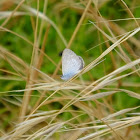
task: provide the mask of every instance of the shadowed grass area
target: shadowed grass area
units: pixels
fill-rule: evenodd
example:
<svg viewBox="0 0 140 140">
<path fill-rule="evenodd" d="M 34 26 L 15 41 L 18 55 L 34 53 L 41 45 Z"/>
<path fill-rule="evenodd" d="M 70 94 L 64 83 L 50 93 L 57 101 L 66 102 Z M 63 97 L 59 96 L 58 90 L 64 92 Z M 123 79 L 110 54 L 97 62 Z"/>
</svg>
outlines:
<svg viewBox="0 0 140 140">
<path fill-rule="evenodd" d="M 138 0 L 102 1 L 91 0 L 79 1 L 61 1 L 36 0 L 20 1 L 4 0 L 0 2 L 0 63 L 0 137 L 3 139 L 10 139 L 14 140 L 19 139 L 36 140 L 34 139 L 65 140 L 86 140 L 90 139 L 117 140 L 139 140 L 140 104 L 140 39 L 140 9 Z M 65 48 L 69 48 L 84 59 L 85 65 L 82 71 L 67 81 L 62 81 L 60 77 L 62 76 L 61 59 L 62 52 Z"/>
</svg>

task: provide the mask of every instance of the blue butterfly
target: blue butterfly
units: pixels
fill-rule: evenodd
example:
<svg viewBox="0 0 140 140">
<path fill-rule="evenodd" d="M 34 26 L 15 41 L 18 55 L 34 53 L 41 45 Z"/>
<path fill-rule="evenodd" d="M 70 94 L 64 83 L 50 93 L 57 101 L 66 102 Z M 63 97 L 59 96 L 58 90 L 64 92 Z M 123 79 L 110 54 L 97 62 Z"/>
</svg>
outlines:
<svg viewBox="0 0 140 140">
<path fill-rule="evenodd" d="M 78 73 L 82 70 L 84 66 L 84 62 L 81 56 L 77 56 L 72 50 L 68 49 L 64 49 L 63 53 L 62 54 L 62 71 L 63 75 L 62 75 L 61 79 L 66 80 L 68 80 Z"/>
</svg>

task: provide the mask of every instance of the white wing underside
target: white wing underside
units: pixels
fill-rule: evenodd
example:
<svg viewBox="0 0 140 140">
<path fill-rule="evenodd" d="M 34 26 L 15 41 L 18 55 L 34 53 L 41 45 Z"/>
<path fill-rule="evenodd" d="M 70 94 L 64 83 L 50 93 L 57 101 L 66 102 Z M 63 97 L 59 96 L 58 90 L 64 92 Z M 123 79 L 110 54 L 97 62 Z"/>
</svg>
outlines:
<svg viewBox="0 0 140 140">
<path fill-rule="evenodd" d="M 78 73 L 84 66 L 84 62 L 82 58 L 83 57 L 78 56 L 72 51 L 70 49 L 66 49 L 63 51 L 62 58 L 62 71 L 63 75 L 67 75 L 71 74 L 74 75 Z"/>
</svg>

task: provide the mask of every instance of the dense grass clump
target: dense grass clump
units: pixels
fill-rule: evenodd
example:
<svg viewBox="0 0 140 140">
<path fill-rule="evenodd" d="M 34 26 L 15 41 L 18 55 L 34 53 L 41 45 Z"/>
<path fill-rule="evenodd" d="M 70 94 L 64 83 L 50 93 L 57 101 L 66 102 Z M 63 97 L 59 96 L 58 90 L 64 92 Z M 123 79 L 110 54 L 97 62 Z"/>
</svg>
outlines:
<svg viewBox="0 0 140 140">
<path fill-rule="evenodd" d="M 140 46 L 140 3 L 138 0 L 102 1 L 91 0 L 79 1 L 70 0 L 70 1 L 27 0 L 29 1 L 21 0 L 14 1 L 10 0 L 2 0 L 0 4 L 0 81 L 0 137 L 5 140 L 9 139 L 16 140 L 24 139 L 31 140 L 39 139 L 60 140 L 86 140 L 90 139 L 117 140 L 138 140 L 140 136 L 139 132 L 140 112 Z M 62 81 L 60 77 L 62 76 L 61 59 L 62 52 L 65 48 L 69 48 L 84 59 L 85 65 L 82 71 L 67 81 Z"/>
</svg>

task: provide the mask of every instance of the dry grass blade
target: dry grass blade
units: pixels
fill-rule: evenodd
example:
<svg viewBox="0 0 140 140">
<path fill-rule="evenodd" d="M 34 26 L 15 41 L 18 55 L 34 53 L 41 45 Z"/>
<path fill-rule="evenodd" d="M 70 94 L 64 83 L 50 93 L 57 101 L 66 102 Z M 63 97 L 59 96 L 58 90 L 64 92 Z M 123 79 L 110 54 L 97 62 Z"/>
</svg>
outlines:
<svg viewBox="0 0 140 140">
<path fill-rule="evenodd" d="M 90 64 L 86 67 L 85 68 L 83 72 L 84 73 L 88 71 L 93 68 L 94 65 L 101 59 L 116 47 L 123 42 L 134 35 L 138 32 L 140 31 L 140 28 L 135 29 L 130 35 L 130 32 L 129 32 L 117 41 L 105 51 L 95 60 Z"/>
<path fill-rule="evenodd" d="M 128 95 L 134 98 L 139 99 L 140 99 L 140 97 L 139 93 L 138 93 L 124 89 L 120 89 L 118 90 L 123 91 L 127 93 L 128 93 Z M 139 86 L 138 85 L 138 87 L 139 87 Z"/>
<path fill-rule="evenodd" d="M 121 110 L 115 113 L 111 114 L 106 117 L 102 118 L 103 121 L 105 121 L 117 116 L 122 115 L 126 113 L 134 110 L 138 108 L 139 108 L 139 106 L 134 108 L 129 108 Z"/>
<path fill-rule="evenodd" d="M 45 21 L 49 22 L 54 28 L 55 29 L 62 40 L 65 46 L 67 46 L 67 43 L 65 39 L 58 28 L 54 22 L 45 15 L 42 13 L 37 11 L 37 10 L 30 7 L 26 5 L 23 5 L 22 3 L 22 7 L 29 12 L 30 12 L 35 16 L 36 16 L 38 12 L 39 19 L 40 18 Z"/>
<path fill-rule="evenodd" d="M 19 136 L 23 134 L 33 127 L 34 126 L 39 123 L 44 121 L 45 119 L 49 117 L 50 116 L 45 116 L 43 117 L 39 117 L 32 119 L 20 124 L 14 131 L 15 131 L 10 137 L 12 138 L 10 139 L 15 139 Z"/>
<path fill-rule="evenodd" d="M 33 43 L 24 37 L 12 31 L 5 28 L 1 26 L 0 25 L 0 29 L 2 29 L 4 31 L 9 32 L 19 37 L 24 40 L 28 43 L 33 46 Z"/>
<path fill-rule="evenodd" d="M 108 128 L 107 129 L 98 131 L 98 132 L 93 133 L 78 139 L 78 140 L 82 140 L 95 139 L 99 137 L 100 135 L 100 137 L 105 135 L 109 133 L 110 133 L 111 130 Z M 114 130 L 118 130 L 126 128 L 126 127 L 134 125 L 134 123 L 138 122 L 139 120 L 140 122 L 140 117 L 136 117 L 132 119 L 131 120 L 125 121 L 121 124 L 116 124 L 113 128 Z"/>
<path fill-rule="evenodd" d="M 115 94 L 117 91 L 112 91 L 108 92 L 104 92 L 98 93 L 94 95 L 87 96 L 82 99 L 80 99 L 80 101 L 84 101 L 95 100 L 102 98 L 109 95 Z M 82 98 L 82 97 L 81 96 L 81 98 Z"/>
</svg>

